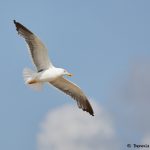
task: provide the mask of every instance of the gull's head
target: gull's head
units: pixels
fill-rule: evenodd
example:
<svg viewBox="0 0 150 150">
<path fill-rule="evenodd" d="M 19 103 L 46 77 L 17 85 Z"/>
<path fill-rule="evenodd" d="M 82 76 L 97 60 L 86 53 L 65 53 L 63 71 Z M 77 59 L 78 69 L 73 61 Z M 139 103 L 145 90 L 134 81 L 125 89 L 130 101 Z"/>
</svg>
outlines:
<svg viewBox="0 0 150 150">
<path fill-rule="evenodd" d="M 62 69 L 63 72 L 61 73 L 64 75 L 66 75 L 70 77 L 72 76 L 74 76 L 65 69 Z"/>
</svg>

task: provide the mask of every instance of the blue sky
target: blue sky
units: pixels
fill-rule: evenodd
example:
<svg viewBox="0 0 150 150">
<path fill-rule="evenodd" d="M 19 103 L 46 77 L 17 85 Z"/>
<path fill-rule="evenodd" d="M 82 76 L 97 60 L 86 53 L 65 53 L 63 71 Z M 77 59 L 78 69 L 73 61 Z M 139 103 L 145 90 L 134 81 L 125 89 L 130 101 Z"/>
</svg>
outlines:
<svg viewBox="0 0 150 150">
<path fill-rule="evenodd" d="M 35 92 L 24 85 L 22 74 L 23 68 L 28 67 L 33 68 L 24 41 L 18 36 L 13 23 L 14 19 L 23 24 L 31 30 L 43 40 L 49 50 L 49 55 L 52 61 L 56 66 L 65 68 L 75 75 L 69 79 L 80 86 L 90 98 L 94 99 L 97 103 L 103 106 L 114 118 L 114 125 L 116 129 L 116 133 L 122 143 L 133 141 L 139 143 L 145 132 L 150 130 L 143 131 L 142 127 L 132 132 L 128 128 L 132 129 L 131 125 L 134 121 L 134 117 L 129 119 L 131 124 L 126 124 L 122 125 L 120 120 L 121 116 L 125 117 L 126 111 L 133 113 L 132 110 L 140 111 L 136 105 L 136 99 L 135 104 L 131 106 L 125 102 L 135 98 L 129 98 L 126 100 L 122 95 L 120 101 L 120 89 L 124 89 L 127 87 L 129 93 L 137 87 L 143 88 L 139 84 L 131 89 L 128 83 L 133 81 L 132 76 L 134 65 L 140 74 L 144 65 L 144 74 L 141 74 L 142 78 L 148 74 L 150 53 L 150 8 L 149 10 L 150 2 L 147 0 L 127 0 L 101 1 L 97 0 L 93 1 L 89 0 L 63 0 L 28 1 L 30 0 L 22 1 L 16 0 L 12 1 L 2 0 L 0 3 L 0 13 L 1 23 L 0 27 L 1 47 L 1 57 L 0 61 L 1 75 L 0 81 L 1 83 L 0 116 L 1 120 L 0 127 L 0 149 L 7 150 L 27 150 L 35 150 L 37 146 L 36 136 L 39 129 L 39 124 L 49 110 L 54 109 L 66 103 L 77 105 L 70 98 L 55 90 L 47 85 L 42 92 Z M 149 85 L 149 77 L 146 76 L 146 83 Z M 144 124 L 150 124 L 150 120 L 145 120 Z M 144 109 L 145 105 L 149 105 L 148 99 L 142 108 Z M 149 86 L 143 87 L 149 92 Z M 122 90 L 123 94 L 127 90 Z M 134 126 L 135 129 L 138 122 Z M 142 115 L 146 117 L 147 114 Z"/>
</svg>

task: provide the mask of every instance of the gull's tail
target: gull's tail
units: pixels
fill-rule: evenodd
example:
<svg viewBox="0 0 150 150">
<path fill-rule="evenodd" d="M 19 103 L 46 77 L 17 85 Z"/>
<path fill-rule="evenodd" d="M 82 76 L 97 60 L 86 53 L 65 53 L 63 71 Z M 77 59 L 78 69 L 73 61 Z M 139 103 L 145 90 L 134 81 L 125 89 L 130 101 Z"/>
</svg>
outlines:
<svg viewBox="0 0 150 150">
<path fill-rule="evenodd" d="M 26 86 L 27 85 L 33 89 L 38 91 L 42 89 L 42 84 L 44 83 L 40 82 L 37 82 L 36 77 L 37 77 L 37 73 L 31 70 L 32 69 L 25 68 L 23 71 L 23 75 Z"/>
</svg>

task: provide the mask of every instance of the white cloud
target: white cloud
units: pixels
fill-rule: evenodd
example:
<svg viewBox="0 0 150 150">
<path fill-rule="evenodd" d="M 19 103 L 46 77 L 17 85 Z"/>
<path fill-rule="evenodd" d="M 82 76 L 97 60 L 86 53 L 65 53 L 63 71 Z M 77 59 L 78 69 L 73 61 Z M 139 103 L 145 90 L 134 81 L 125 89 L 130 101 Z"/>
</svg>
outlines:
<svg viewBox="0 0 150 150">
<path fill-rule="evenodd" d="M 48 112 L 45 118 L 42 122 L 40 126 L 40 130 L 37 136 L 38 144 L 38 149 L 41 150 L 95 150 L 101 150 L 99 149 L 108 150 L 116 150 L 116 138 L 112 120 L 111 116 L 100 106 L 94 103 L 95 116 L 93 117 L 89 115 L 89 114 L 78 109 L 77 110 L 77 106 L 67 105 L 57 108 Z"/>
<path fill-rule="evenodd" d="M 149 133 L 150 133 L 150 116 L 149 118 L 150 110 L 149 108 L 150 104 L 150 61 L 142 60 L 135 61 L 133 65 L 132 63 L 129 72 L 128 77 L 124 77 L 122 78 L 122 82 L 119 81 L 119 88 L 116 88 L 116 91 L 113 92 L 115 97 L 111 96 L 111 100 L 109 104 L 109 110 L 112 109 L 111 111 L 114 112 L 113 117 L 114 115 L 116 125 L 118 130 L 119 139 L 125 144 L 129 142 L 131 143 L 135 143 L 139 144 L 140 143 L 142 138 Z"/>
<path fill-rule="evenodd" d="M 150 133 L 146 133 L 148 134 L 145 134 L 144 138 L 142 139 L 141 144 L 149 144 L 150 147 Z"/>
<path fill-rule="evenodd" d="M 48 112 L 40 127 L 40 131 L 38 135 L 38 146 L 39 150 L 63 150 L 61 149 L 70 150 L 97 150 L 101 149 L 106 150 L 115 150 L 120 148 L 126 148 L 127 143 L 146 144 L 150 144 L 150 116 L 149 118 L 150 111 L 149 107 L 150 101 L 150 61 L 146 62 L 142 60 L 134 63 L 131 68 L 129 72 L 128 77 L 124 76 L 121 80 L 117 81 L 114 86 L 115 91 L 112 90 L 115 96 L 110 95 L 110 99 L 108 103 L 107 102 L 107 107 L 111 113 L 111 115 L 98 104 L 94 104 L 94 108 L 96 116 L 93 117 L 88 114 L 78 109 L 77 110 L 77 106 L 66 105 L 53 110 Z M 116 139 L 116 135 L 119 136 L 119 140 Z M 119 87 L 117 87 L 117 82 L 118 82 Z M 115 129 L 114 126 L 114 122 L 115 124 Z"/>
</svg>

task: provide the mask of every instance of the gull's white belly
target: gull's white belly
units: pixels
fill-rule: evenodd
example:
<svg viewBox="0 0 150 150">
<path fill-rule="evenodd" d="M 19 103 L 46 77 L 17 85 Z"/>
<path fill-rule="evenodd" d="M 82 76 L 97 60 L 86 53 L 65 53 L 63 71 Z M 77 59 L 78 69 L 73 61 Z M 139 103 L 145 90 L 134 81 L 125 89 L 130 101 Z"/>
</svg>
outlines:
<svg viewBox="0 0 150 150">
<path fill-rule="evenodd" d="M 59 77 L 61 77 L 59 76 L 61 75 L 56 72 L 52 70 L 48 70 L 50 69 L 46 70 L 42 72 L 38 73 L 37 80 L 41 82 L 49 82 L 54 80 Z"/>
</svg>

